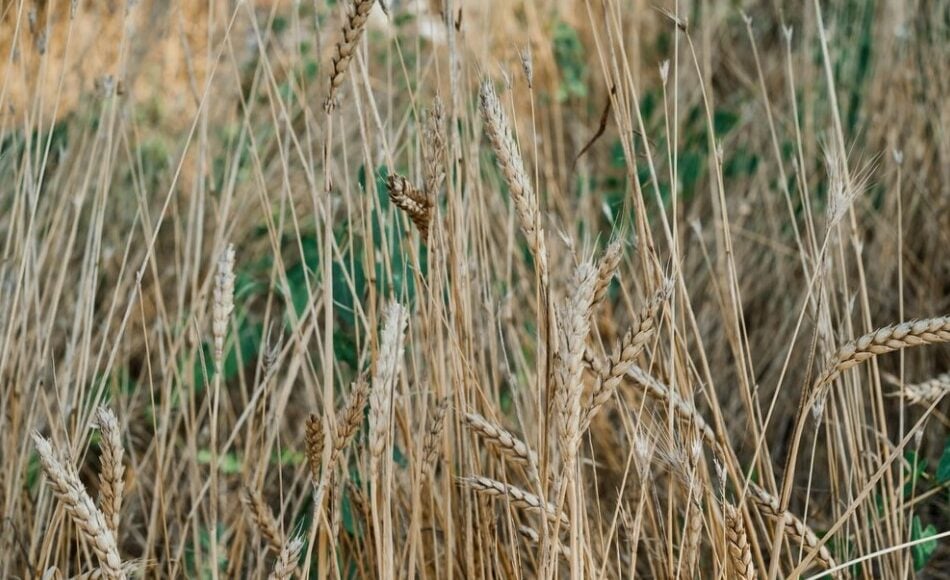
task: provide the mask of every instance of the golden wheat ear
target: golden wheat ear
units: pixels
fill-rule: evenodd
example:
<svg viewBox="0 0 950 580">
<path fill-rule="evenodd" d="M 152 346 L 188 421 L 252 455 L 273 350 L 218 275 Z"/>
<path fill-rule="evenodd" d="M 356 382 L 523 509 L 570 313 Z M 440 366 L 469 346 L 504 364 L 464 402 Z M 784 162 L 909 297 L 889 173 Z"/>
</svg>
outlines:
<svg viewBox="0 0 950 580">
<path fill-rule="evenodd" d="M 119 553 L 115 536 L 110 529 L 105 517 L 95 504 L 80 481 L 75 469 L 69 468 L 58 459 L 50 441 L 34 432 L 33 437 L 43 470 L 49 480 L 53 492 L 82 536 L 91 546 L 105 577 L 111 580 L 124 579 L 126 575 Z"/>
<path fill-rule="evenodd" d="M 120 515 L 124 489 L 124 475 L 125 471 L 123 463 L 124 452 L 121 440 L 121 433 L 118 421 L 115 414 L 108 408 L 103 406 L 97 410 L 95 418 L 96 423 L 102 434 L 101 455 L 100 490 L 99 504 L 108 525 L 113 534 L 117 536 L 121 519 Z"/>
<path fill-rule="evenodd" d="M 336 105 L 336 94 L 345 77 L 349 65 L 374 3 L 374 0 L 349 0 L 346 4 L 346 15 L 342 30 L 341 39 L 337 42 L 331 62 L 331 70 L 329 78 L 329 91 L 324 106 L 326 113 L 332 112 Z"/>
</svg>

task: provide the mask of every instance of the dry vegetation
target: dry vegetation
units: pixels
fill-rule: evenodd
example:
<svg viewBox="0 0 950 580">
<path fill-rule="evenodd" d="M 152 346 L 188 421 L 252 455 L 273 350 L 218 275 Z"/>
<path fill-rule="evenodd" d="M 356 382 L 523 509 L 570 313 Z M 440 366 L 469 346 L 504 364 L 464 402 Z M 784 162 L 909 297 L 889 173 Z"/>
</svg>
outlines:
<svg viewBox="0 0 950 580">
<path fill-rule="evenodd" d="M 950 386 L 950 4 L 923 0 L 770 2 L 689 0 L 392 1 L 316 1 L 2 0 L 0 118 L 0 499 L 0 578 L 240 577 L 301 578 L 629 578 L 950 578 L 950 441 L 946 396 Z"/>
</svg>

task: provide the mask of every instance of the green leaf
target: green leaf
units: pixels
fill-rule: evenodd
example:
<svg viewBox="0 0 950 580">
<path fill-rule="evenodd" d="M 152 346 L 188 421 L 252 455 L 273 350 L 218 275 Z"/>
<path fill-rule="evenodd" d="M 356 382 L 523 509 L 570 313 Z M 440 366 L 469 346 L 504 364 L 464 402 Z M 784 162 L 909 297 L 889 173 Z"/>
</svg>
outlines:
<svg viewBox="0 0 950 580">
<path fill-rule="evenodd" d="M 945 442 L 942 454 L 937 467 L 936 476 L 938 484 L 943 484 L 950 480 L 950 437 L 948 437 Z"/>
<path fill-rule="evenodd" d="M 937 546 L 937 540 L 931 539 L 912 546 L 912 554 L 915 571 L 920 571 L 927 563 L 935 551 Z M 912 527 L 911 539 L 914 541 L 931 538 L 937 534 L 935 527 L 931 524 L 924 529 L 918 516 L 914 516 Z"/>
</svg>

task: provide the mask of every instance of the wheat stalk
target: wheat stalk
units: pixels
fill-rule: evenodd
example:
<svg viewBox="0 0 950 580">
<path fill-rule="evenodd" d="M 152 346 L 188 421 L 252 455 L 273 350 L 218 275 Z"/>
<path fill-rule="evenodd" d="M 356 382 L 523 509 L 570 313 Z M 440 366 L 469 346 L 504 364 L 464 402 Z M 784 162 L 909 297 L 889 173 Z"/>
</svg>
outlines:
<svg viewBox="0 0 950 580">
<path fill-rule="evenodd" d="M 98 409 L 96 413 L 96 422 L 102 434 L 101 450 L 100 493 L 99 503 L 108 526 L 112 533 L 117 536 L 121 518 L 121 508 L 123 496 L 124 482 L 123 450 L 119 425 L 118 421 L 114 413 L 108 408 L 104 406 Z"/>
<path fill-rule="evenodd" d="M 419 231 L 423 242 L 427 241 L 433 206 L 432 200 L 427 192 L 418 190 L 406 177 L 396 174 L 390 174 L 387 179 L 388 195 L 393 204 L 406 213 Z"/>
<path fill-rule="evenodd" d="M 275 517 L 259 492 L 254 491 L 251 487 L 246 486 L 242 498 L 247 508 L 254 526 L 265 540 L 268 547 L 276 553 L 280 553 L 285 542 L 285 538 Z"/>
<path fill-rule="evenodd" d="M 279 556 L 274 566 L 273 570 L 268 577 L 269 580 L 285 580 L 289 579 L 293 576 L 297 566 L 297 562 L 304 544 L 304 539 L 298 536 L 286 543 L 280 551 Z"/>
<path fill-rule="evenodd" d="M 813 551 L 819 544 L 819 540 L 815 532 L 796 516 L 788 511 L 780 509 L 780 503 L 777 499 L 755 483 L 749 482 L 750 493 L 749 497 L 763 515 L 778 522 L 785 527 L 786 534 L 796 539 Z M 836 563 L 826 545 L 821 545 L 816 554 L 815 559 L 823 568 L 828 569 L 835 567 Z"/>
<path fill-rule="evenodd" d="M 724 505 L 726 529 L 727 553 L 736 578 L 740 580 L 753 580 L 756 576 L 752 560 L 751 551 L 742 515 L 732 503 L 726 501 Z"/>
<path fill-rule="evenodd" d="M 108 579 L 124 579 L 126 576 L 118 550 L 116 539 L 101 511 L 97 508 L 80 481 L 74 470 L 68 469 L 56 458 L 51 443 L 38 433 L 34 433 L 33 437 L 42 467 L 48 478 L 55 496 L 63 505 L 67 513 L 86 541 L 90 543 L 100 563 L 100 567 Z"/>
<path fill-rule="evenodd" d="M 509 484 L 481 476 L 472 476 L 460 479 L 460 482 L 482 495 L 495 498 L 504 497 L 513 506 L 526 512 L 537 513 L 542 513 L 551 521 L 558 521 L 565 526 L 569 526 L 569 520 L 565 514 L 561 513 L 559 517 L 557 509 L 553 504 L 544 501 L 536 495 Z"/>
<path fill-rule="evenodd" d="M 464 414 L 463 418 L 466 425 L 484 441 L 492 450 L 513 463 L 525 466 L 532 481 L 537 481 L 537 471 L 538 459 L 536 454 L 527 444 L 507 430 L 491 423 L 481 415 L 473 412 Z"/>
<path fill-rule="evenodd" d="M 334 55 L 331 60 L 331 69 L 329 79 L 329 91 L 324 106 L 326 113 L 331 112 L 335 107 L 335 98 L 337 90 L 344 80 L 347 69 L 363 31 L 371 9 L 375 0 L 350 0 L 346 2 L 346 16 L 342 30 L 342 36 L 335 46 Z"/>
</svg>

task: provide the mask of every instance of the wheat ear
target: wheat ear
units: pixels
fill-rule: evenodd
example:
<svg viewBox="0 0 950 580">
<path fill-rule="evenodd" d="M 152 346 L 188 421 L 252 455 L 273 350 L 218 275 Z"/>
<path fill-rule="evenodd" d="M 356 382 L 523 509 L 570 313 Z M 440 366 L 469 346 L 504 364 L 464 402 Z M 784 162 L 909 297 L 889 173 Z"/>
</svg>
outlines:
<svg viewBox="0 0 950 580">
<path fill-rule="evenodd" d="M 390 174 L 387 179 L 388 194 L 391 202 L 408 215 L 408 216 L 419 231 L 423 242 L 427 241 L 433 206 L 429 194 L 416 188 L 407 178 L 398 174 Z"/>
<path fill-rule="evenodd" d="M 800 542 L 813 551 L 815 547 L 819 545 L 819 539 L 813 530 L 791 512 L 781 510 L 779 500 L 756 484 L 749 482 L 750 497 L 751 502 L 756 505 L 763 516 L 776 521 L 785 527 L 786 534 Z M 815 558 L 819 565 L 826 569 L 834 568 L 836 563 L 827 547 L 823 544 L 817 551 Z"/>
<path fill-rule="evenodd" d="M 741 514 L 734 505 L 726 501 L 724 505 L 726 529 L 727 553 L 736 578 L 740 580 L 753 580 L 756 576 L 752 560 L 751 551 L 744 522 Z"/>
<path fill-rule="evenodd" d="M 559 320 L 563 321 L 558 337 L 558 347 L 555 371 L 556 381 L 555 400 L 559 414 L 559 441 L 565 465 L 570 466 L 575 454 L 581 431 L 581 406 L 580 399 L 583 392 L 583 384 L 581 379 L 583 358 L 586 350 L 587 337 L 590 331 L 590 321 L 597 275 L 597 269 L 588 261 L 580 264 L 575 271 L 571 295 L 565 300 Z"/>
<path fill-rule="evenodd" d="M 55 496 L 63 505 L 70 518 L 80 531 L 82 535 L 91 545 L 100 563 L 100 567 L 108 579 L 122 579 L 126 577 L 118 551 L 116 539 L 101 511 L 97 508 L 80 481 L 75 471 L 66 467 L 55 457 L 51 442 L 35 432 L 33 437 L 42 467 L 48 478 Z"/>
<path fill-rule="evenodd" d="M 114 413 L 108 408 L 103 406 L 96 411 L 96 422 L 102 434 L 101 451 L 100 494 L 99 503 L 111 531 L 117 537 L 121 516 L 121 509 L 124 487 L 124 469 L 123 460 L 124 452 L 121 439 L 121 434 L 118 421 Z"/>
<path fill-rule="evenodd" d="M 424 469 L 429 470 L 434 466 L 439 449 L 439 443 L 444 427 L 444 421 L 450 402 L 450 397 L 446 396 L 441 399 L 430 416 L 429 423 L 423 445 L 423 455 Z"/>
<path fill-rule="evenodd" d="M 285 542 L 285 538 L 275 517 L 265 502 L 261 494 L 246 486 L 242 497 L 255 527 L 266 542 L 268 547 L 279 554 Z"/>
<path fill-rule="evenodd" d="M 721 455 L 721 451 L 715 433 L 705 420 L 693 406 L 685 401 L 668 387 L 637 366 L 631 366 L 628 370 L 626 376 L 643 389 L 647 396 L 672 405 L 673 411 L 680 419 L 696 428 L 703 439 L 712 450 Z"/>
<path fill-rule="evenodd" d="M 315 484 L 319 481 L 325 440 L 325 436 L 322 421 L 319 415 L 312 413 L 308 417 L 305 424 L 305 439 L 306 455 L 312 482 Z"/>
<path fill-rule="evenodd" d="M 943 343 L 950 341 L 950 315 L 934 318 L 910 321 L 883 327 L 849 342 L 839 348 L 816 383 L 816 389 L 820 389 L 835 379 L 842 372 L 876 356 L 911 347 Z"/>
<path fill-rule="evenodd" d="M 393 301 L 385 310 L 379 351 L 369 399 L 370 411 L 370 445 L 371 459 L 374 466 L 383 455 L 387 446 L 391 425 L 391 413 L 392 393 L 397 377 L 404 346 L 404 331 L 407 321 L 407 313 L 404 307 Z"/>
<path fill-rule="evenodd" d="M 543 514 L 551 521 L 558 521 L 565 526 L 569 525 L 569 518 L 562 512 L 558 518 L 558 511 L 554 505 L 541 499 L 536 495 L 509 484 L 481 476 L 472 476 L 459 480 L 465 485 L 481 495 L 495 498 L 504 497 L 513 506 L 526 512 Z"/>
<path fill-rule="evenodd" d="M 602 303 L 605 298 L 610 283 L 618 269 L 622 255 L 622 244 L 619 237 L 611 242 L 607 247 L 597 265 L 597 280 L 595 286 L 593 305 L 595 308 Z"/>
<path fill-rule="evenodd" d="M 663 288 L 655 294 L 644 309 L 638 314 L 634 323 L 624 336 L 619 347 L 606 364 L 597 367 L 599 377 L 595 385 L 585 412 L 584 429 L 588 426 L 593 418 L 610 399 L 624 377 L 633 365 L 637 356 L 655 335 L 657 326 L 656 321 L 661 308 L 668 300 L 672 285 L 664 284 Z"/>
<path fill-rule="evenodd" d="M 302 548 L 304 544 L 304 539 L 298 536 L 286 543 L 280 551 L 277 561 L 275 563 L 273 570 L 268 577 L 269 580 L 287 580 L 293 577 Z"/>
<path fill-rule="evenodd" d="M 466 425 L 475 433 L 494 451 L 512 463 L 523 465 L 527 469 L 529 478 L 533 481 L 537 481 L 537 471 L 538 461 L 536 453 L 525 443 L 510 432 L 490 422 L 480 414 L 474 413 L 466 413 L 463 418 Z"/>
<path fill-rule="evenodd" d="M 445 114 L 443 105 L 440 98 L 436 97 L 430 110 L 425 114 L 424 139 L 422 150 L 424 162 L 424 191 L 430 200 L 435 200 L 445 179 L 445 160 L 446 152 L 445 129 Z"/>
<path fill-rule="evenodd" d="M 346 17 L 343 26 L 341 39 L 337 42 L 331 62 L 331 69 L 329 79 L 329 91 L 324 106 L 327 113 L 334 109 L 336 93 L 343 81 L 350 62 L 363 31 L 371 9 L 375 0 L 348 0 L 345 7 Z"/>
<path fill-rule="evenodd" d="M 929 405 L 950 393 L 950 372 L 945 372 L 920 383 L 905 385 L 903 393 L 906 397 L 908 402 L 912 404 L 929 406 Z M 901 396 L 901 391 L 893 393 L 893 396 Z M 899 381 L 896 379 L 891 381 L 898 385 Z"/>
<path fill-rule="evenodd" d="M 539 213 L 538 201 L 531 183 L 526 173 L 520 151 L 513 138 L 508 119 L 490 80 L 486 79 L 481 82 L 480 93 L 480 110 L 484 123 L 485 131 L 495 155 L 497 162 L 508 185 L 514 205 L 519 225 L 541 267 L 546 269 L 546 253 L 543 235 L 536 223 Z"/>
<path fill-rule="evenodd" d="M 338 414 L 340 421 L 338 425 L 331 455 L 331 468 L 350 443 L 358 430 L 363 420 L 364 411 L 369 397 L 369 386 L 364 379 L 360 378 L 354 385 L 344 406 Z"/>
<path fill-rule="evenodd" d="M 212 322 L 212 333 L 214 345 L 214 361 L 219 374 L 223 366 L 224 345 L 229 319 L 234 307 L 234 274 L 235 252 L 233 246 L 229 244 L 218 260 L 213 297 Z"/>
<path fill-rule="evenodd" d="M 541 543 L 538 531 L 526 525 L 522 525 L 518 527 L 518 531 L 527 541 L 533 545 L 539 546 Z M 558 551 L 561 557 L 567 560 L 570 560 L 571 552 L 569 547 L 559 542 L 558 545 Z"/>
</svg>

